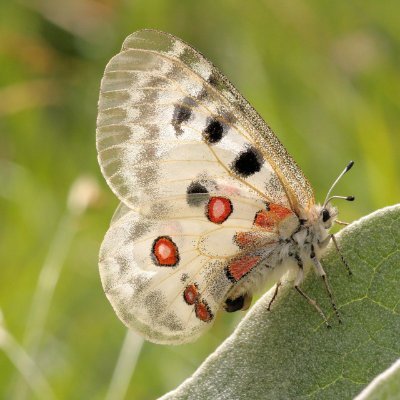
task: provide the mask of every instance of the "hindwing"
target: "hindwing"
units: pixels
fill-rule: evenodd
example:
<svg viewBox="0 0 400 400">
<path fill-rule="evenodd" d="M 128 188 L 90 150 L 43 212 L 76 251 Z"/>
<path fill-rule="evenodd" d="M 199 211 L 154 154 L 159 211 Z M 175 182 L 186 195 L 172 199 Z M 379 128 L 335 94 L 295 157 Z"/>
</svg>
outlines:
<svg viewBox="0 0 400 400">
<path fill-rule="evenodd" d="M 266 208 L 263 202 L 236 197 L 230 198 L 213 196 L 196 207 L 187 207 L 185 197 L 179 200 L 172 206 L 164 208 L 165 218 L 161 219 L 144 216 L 121 204 L 116 213 L 102 245 L 100 253 L 100 270 L 103 286 L 106 294 L 118 315 L 126 325 L 141 332 L 147 339 L 159 343 L 181 343 L 194 340 L 212 324 L 216 315 L 237 283 L 252 270 L 258 268 L 267 268 L 263 263 L 268 251 L 272 251 L 278 243 L 278 233 L 273 230 L 265 230 L 254 224 L 252 219 L 260 207 Z M 252 233 L 251 243 L 263 241 L 263 252 L 259 251 L 256 246 L 243 242 L 243 235 L 248 235 Z M 217 202 L 229 201 L 224 209 Z M 213 213 L 219 218 L 207 218 L 207 214 Z"/>
</svg>

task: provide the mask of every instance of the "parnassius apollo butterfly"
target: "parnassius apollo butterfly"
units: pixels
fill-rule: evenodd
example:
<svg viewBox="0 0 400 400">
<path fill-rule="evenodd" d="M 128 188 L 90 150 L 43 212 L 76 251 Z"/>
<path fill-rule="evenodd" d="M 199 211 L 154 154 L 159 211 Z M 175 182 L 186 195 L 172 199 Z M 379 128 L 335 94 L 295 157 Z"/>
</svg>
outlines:
<svg viewBox="0 0 400 400">
<path fill-rule="evenodd" d="M 142 30 L 132 34 L 124 41 L 121 52 L 111 59 L 106 68 L 101 84 L 97 130 L 98 159 L 106 181 L 121 202 L 114 215 L 100 251 L 100 273 L 105 292 L 118 316 L 125 324 L 153 342 L 177 344 L 196 340 L 213 323 L 218 310 L 236 311 L 248 307 L 254 291 L 272 282 L 279 286 L 279 279 L 289 270 L 296 270 L 295 287 L 317 310 L 327 322 L 322 310 L 302 291 L 303 265 L 311 262 L 323 278 L 334 307 L 334 302 L 319 258 L 332 236 L 327 233 L 338 213 L 330 204 L 329 193 L 323 205 L 316 205 L 312 188 L 302 172 L 269 127 L 227 79 L 196 50 L 172 35 L 154 30 Z M 351 162 L 341 175 L 351 167 Z"/>
</svg>

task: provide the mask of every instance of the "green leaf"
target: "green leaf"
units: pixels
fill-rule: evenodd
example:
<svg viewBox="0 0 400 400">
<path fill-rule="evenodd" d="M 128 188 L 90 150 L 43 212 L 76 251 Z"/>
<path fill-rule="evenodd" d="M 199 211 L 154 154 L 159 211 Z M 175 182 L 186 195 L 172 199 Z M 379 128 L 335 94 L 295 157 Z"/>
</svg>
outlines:
<svg viewBox="0 0 400 400">
<path fill-rule="evenodd" d="M 329 317 L 333 329 L 327 329 L 314 309 L 288 283 L 280 292 L 271 312 L 267 312 L 267 305 L 271 295 L 271 291 L 259 300 L 238 326 L 236 330 L 200 367 L 194 374 L 175 390 L 165 395 L 163 399 L 336 399 L 352 399 L 378 374 L 383 371 L 400 356 L 400 292 L 399 288 L 400 278 L 400 204 L 377 211 L 348 226 L 337 236 L 342 252 L 353 272 L 352 276 L 348 275 L 336 252 L 331 246 L 322 261 L 339 306 L 343 324 L 338 324 L 320 278 L 314 273 L 308 274 L 303 286 L 304 291 L 317 300 Z"/>
<path fill-rule="evenodd" d="M 400 391 L 400 358 L 393 365 L 384 372 L 376 377 L 362 392 L 355 400 L 395 400 L 399 399 Z"/>
</svg>

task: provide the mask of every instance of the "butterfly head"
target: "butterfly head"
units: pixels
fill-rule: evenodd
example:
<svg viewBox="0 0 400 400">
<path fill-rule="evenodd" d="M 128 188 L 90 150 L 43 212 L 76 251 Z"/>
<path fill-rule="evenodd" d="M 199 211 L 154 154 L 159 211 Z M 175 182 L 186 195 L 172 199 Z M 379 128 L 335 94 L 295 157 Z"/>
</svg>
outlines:
<svg viewBox="0 0 400 400">
<path fill-rule="evenodd" d="M 309 210 L 304 213 L 304 219 L 300 217 L 300 224 L 307 228 L 308 227 L 314 227 L 314 230 L 319 230 L 321 229 L 326 230 L 330 229 L 335 221 L 338 214 L 338 209 L 329 203 L 323 205 L 317 204 L 312 206 Z"/>
<path fill-rule="evenodd" d="M 330 204 L 329 203 L 323 206 L 320 206 L 319 215 L 318 219 L 325 229 L 329 229 L 333 224 L 338 214 L 338 213 L 337 209 Z"/>
</svg>

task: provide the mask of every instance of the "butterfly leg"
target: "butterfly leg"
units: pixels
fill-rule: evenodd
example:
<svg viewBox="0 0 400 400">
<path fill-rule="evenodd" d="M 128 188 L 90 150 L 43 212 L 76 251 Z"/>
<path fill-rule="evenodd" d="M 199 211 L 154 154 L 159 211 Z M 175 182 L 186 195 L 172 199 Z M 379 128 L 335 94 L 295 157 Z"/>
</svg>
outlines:
<svg viewBox="0 0 400 400">
<path fill-rule="evenodd" d="M 322 249 L 326 247 L 329 243 L 332 240 L 337 251 L 340 257 L 342 262 L 346 268 L 348 272 L 349 275 L 352 275 L 352 273 L 349 266 L 347 262 L 343 256 L 340 250 L 334 234 L 332 234 L 322 241 L 318 243 L 318 247 Z"/>
<path fill-rule="evenodd" d="M 320 315 L 324 321 L 327 327 L 327 328 L 331 328 L 331 326 L 322 310 L 315 300 L 309 297 L 299 286 L 303 280 L 304 274 L 303 268 L 303 264 L 299 256 L 297 254 L 295 257 L 299 268 L 298 271 L 294 286 L 298 293 L 304 297 L 310 305 L 312 305 L 317 311 Z"/>
<path fill-rule="evenodd" d="M 352 275 L 352 272 L 347 262 L 343 256 L 341 252 L 335 237 L 334 234 L 331 234 L 330 236 L 338 253 L 340 256 L 342 262 L 345 266 L 347 270 L 349 275 Z"/>
<path fill-rule="evenodd" d="M 270 311 L 272 303 L 274 302 L 277 296 L 278 292 L 280 286 L 282 285 L 280 281 L 279 280 L 276 284 L 274 293 L 268 305 L 267 310 Z"/>
<path fill-rule="evenodd" d="M 338 319 L 339 323 L 342 323 L 339 312 L 336 305 L 332 291 L 330 287 L 326 273 L 318 259 L 315 256 L 311 258 L 318 273 L 321 277 L 324 283 L 327 292 L 331 302 L 332 307 Z"/>
</svg>

